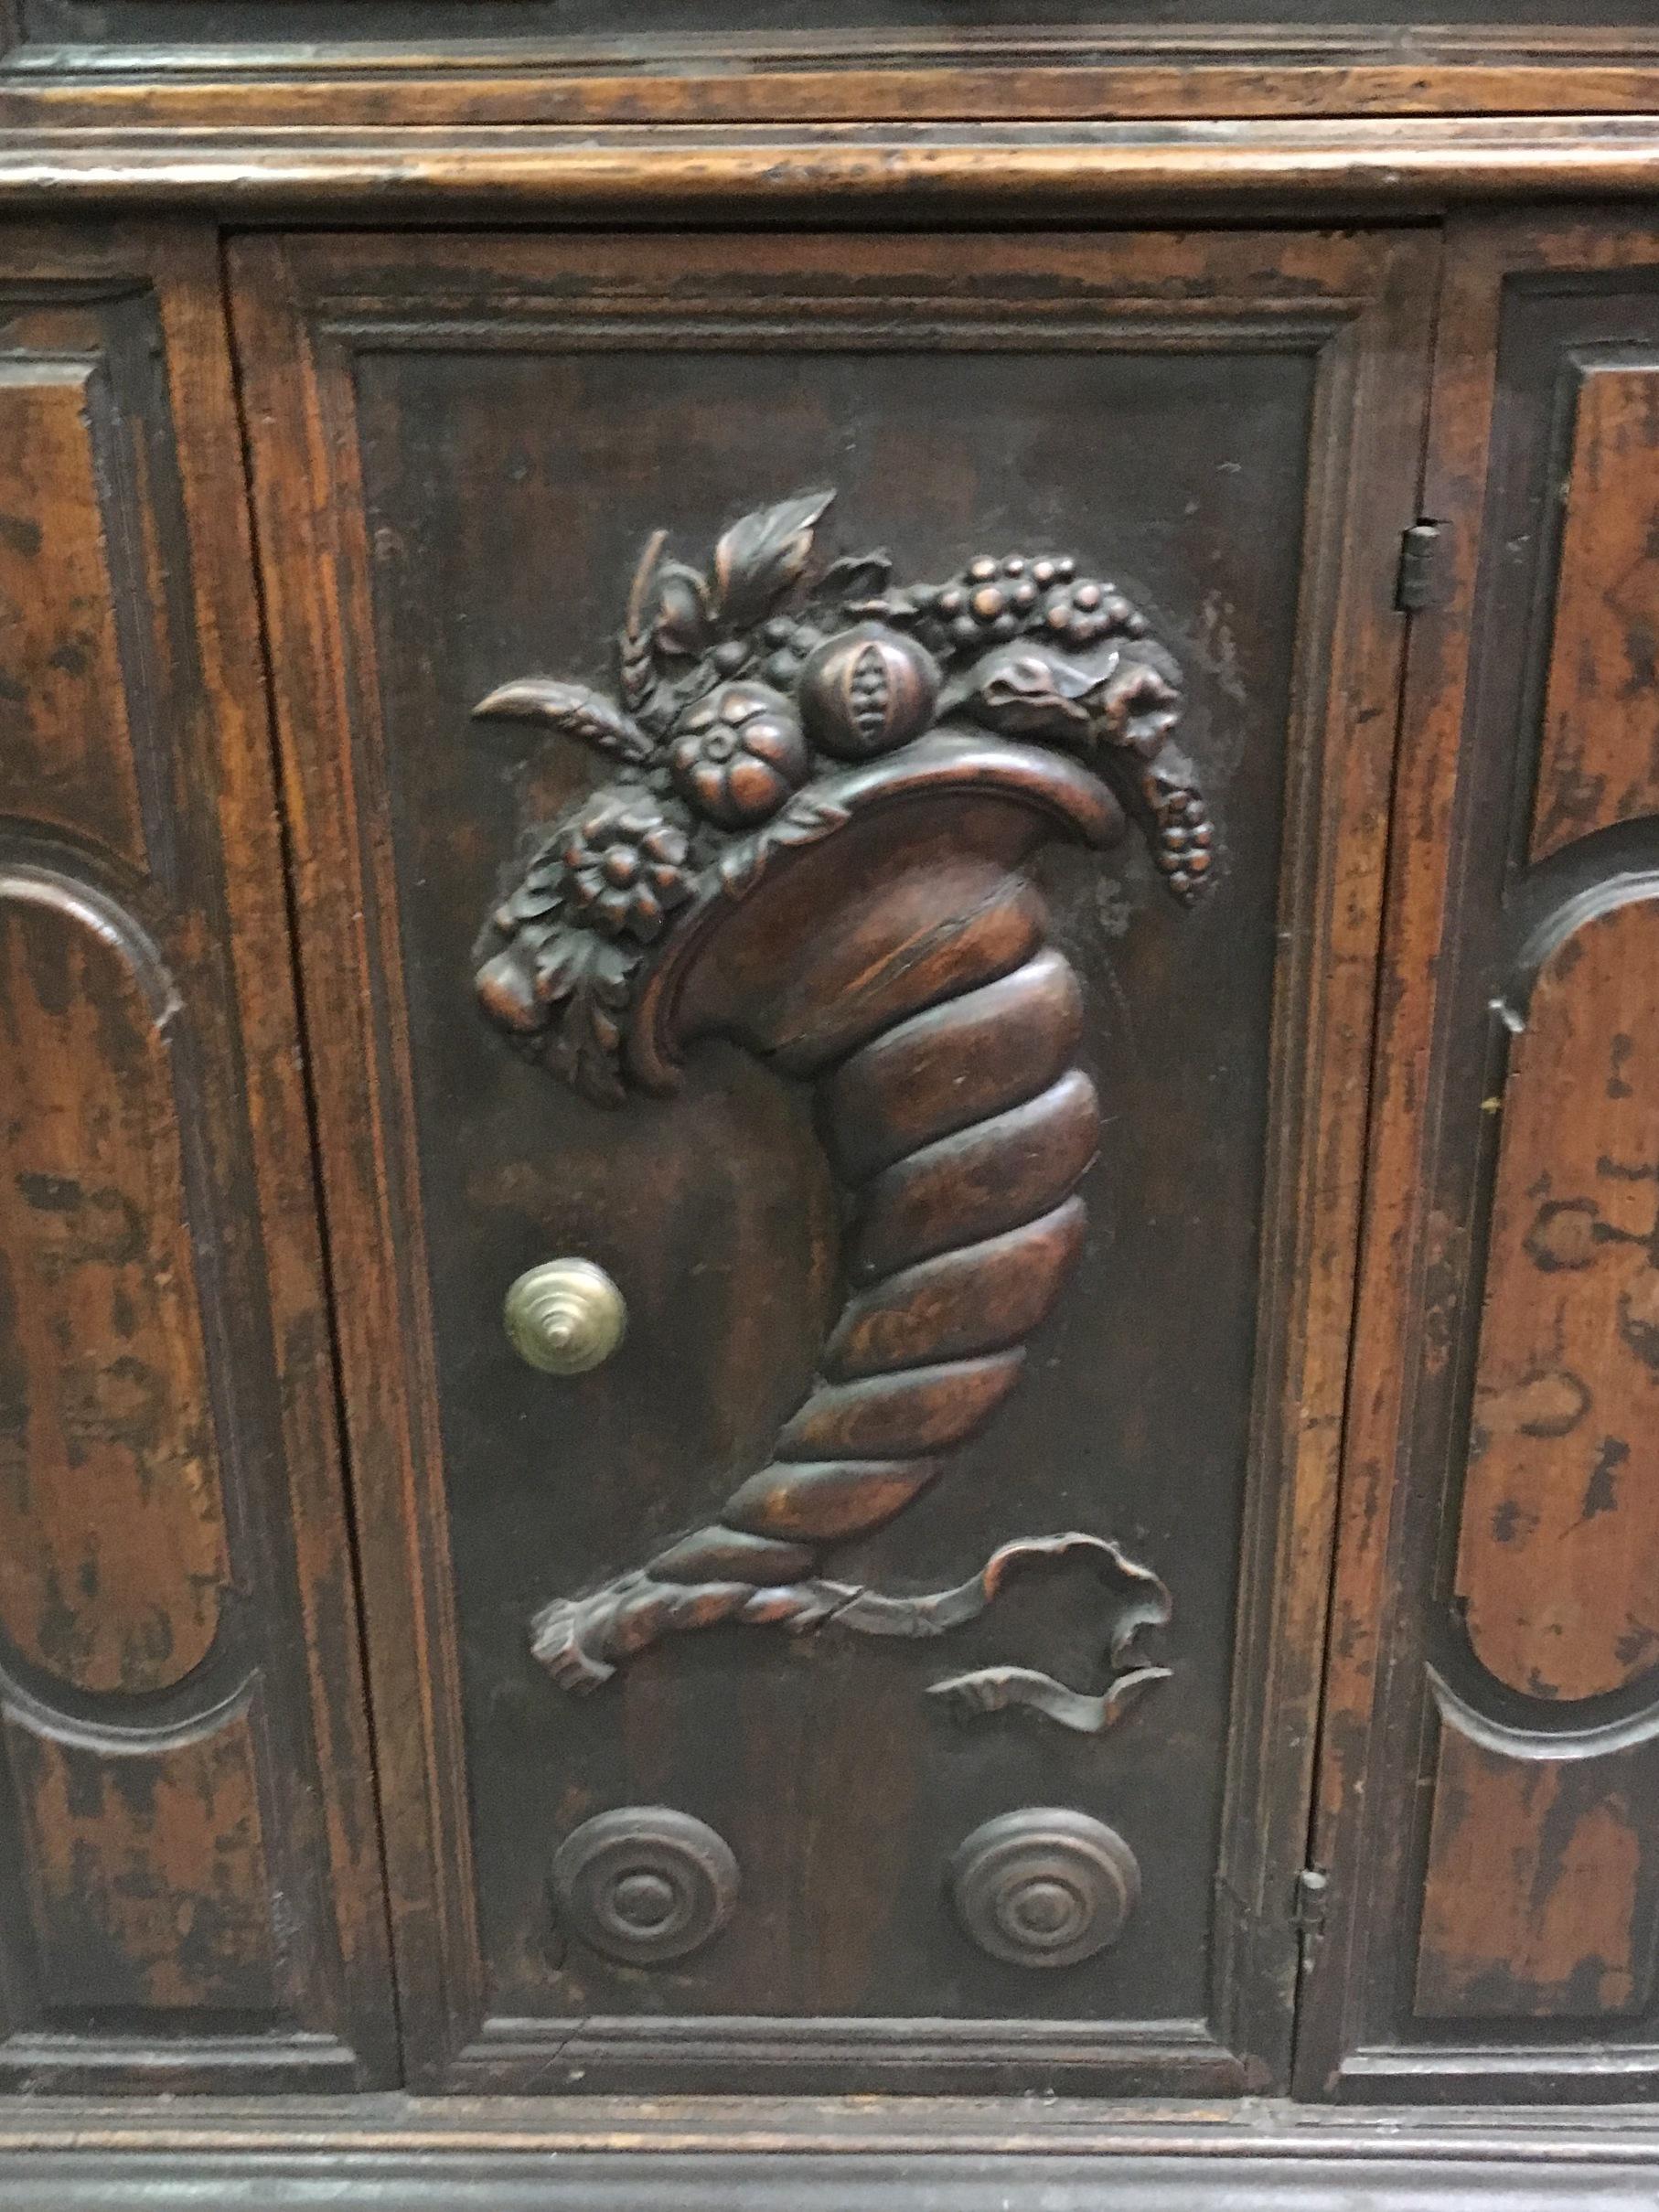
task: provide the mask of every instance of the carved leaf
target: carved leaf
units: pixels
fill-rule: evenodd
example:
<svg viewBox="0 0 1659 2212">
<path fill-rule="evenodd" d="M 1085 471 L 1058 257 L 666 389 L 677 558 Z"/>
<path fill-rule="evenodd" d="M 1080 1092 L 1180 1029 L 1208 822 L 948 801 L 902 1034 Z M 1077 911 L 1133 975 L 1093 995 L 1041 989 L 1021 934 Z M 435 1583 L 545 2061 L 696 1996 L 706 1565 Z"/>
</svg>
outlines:
<svg viewBox="0 0 1659 2212">
<path fill-rule="evenodd" d="M 1001 733 L 1048 736 L 1073 743 L 1088 737 L 1092 718 L 1086 700 L 1100 681 L 1099 671 L 1086 671 L 1042 648 L 1031 646 L 1011 646 L 987 657 L 969 672 L 960 703 L 976 720 Z"/>
<path fill-rule="evenodd" d="M 848 809 L 834 802 L 803 792 L 765 830 L 727 851 L 718 864 L 722 885 L 732 897 L 744 896 L 760 879 L 776 850 L 809 844 L 831 833 L 851 818 Z"/>
<path fill-rule="evenodd" d="M 587 1099 L 605 1106 L 618 1106 L 625 1095 L 620 1063 L 624 1021 L 640 961 L 638 956 L 588 932 L 567 932 L 551 966 L 538 976 L 539 994 L 558 1006 L 544 1052 L 549 1065 Z"/>
<path fill-rule="evenodd" d="M 804 495 L 751 513 L 733 524 L 720 540 L 715 551 L 715 607 L 722 622 L 731 628 L 744 628 L 766 615 L 802 576 L 811 552 L 814 527 L 833 498 L 833 491 Z"/>
<path fill-rule="evenodd" d="M 744 896 L 760 878 L 765 869 L 768 853 L 763 839 L 755 838 L 729 851 L 719 861 L 719 876 L 727 893 L 734 898 Z"/>
<path fill-rule="evenodd" d="M 839 558 L 828 566 L 814 590 L 815 599 L 851 599 L 885 591 L 894 565 L 892 554 L 883 549 L 863 554 Z"/>
<path fill-rule="evenodd" d="M 605 696 L 587 688 L 551 679 L 530 678 L 512 681 L 491 692 L 473 711 L 477 718 L 525 719 L 543 721 L 563 730 L 602 751 L 637 765 L 651 758 L 652 742 L 621 709 Z"/>
<path fill-rule="evenodd" d="M 851 818 L 850 810 L 837 802 L 808 793 L 797 797 L 784 811 L 767 834 L 772 842 L 781 845 L 798 845 L 811 842 L 845 824 Z"/>
</svg>

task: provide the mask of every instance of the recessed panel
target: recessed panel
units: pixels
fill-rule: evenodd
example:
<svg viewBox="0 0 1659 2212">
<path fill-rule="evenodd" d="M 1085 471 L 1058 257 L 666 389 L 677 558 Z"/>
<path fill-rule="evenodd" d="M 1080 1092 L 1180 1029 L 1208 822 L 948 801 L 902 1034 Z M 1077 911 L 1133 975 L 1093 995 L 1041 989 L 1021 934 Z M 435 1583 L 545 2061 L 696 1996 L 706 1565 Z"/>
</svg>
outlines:
<svg viewBox="0 0 1659 2212">
<path fill-rule="evenodd" d="M 0 1489 L 0 1627 L 15 1652 L 66 1684 L 83 1691 L 154 1692 L 177 1682 L 203 1659 L 217 1631 L 227 1561 L 220 1488 L 167 1042 L 171 984 L 150 948 L 123 941 L 115 915 L 44 875 L 0 880 L 0 994 L 10 1067 L 11 1112 L 0 1138 L 0 1259 L 6 1370 L 6 1478 Z"/>
<path fill-rule="evenodd" d="M 122 555 L 108 540 L 121 516 L 107 473 L 101 493 L 95 440 L 107 426 L 109 400 L 105 379 L 85 360 L 0 362 L 0 807 L 80 835 L 139 867 L 145 858 L 126 689 L 116 632 L 115 564 Z"/>
<path fill-rule="evenodd" d="M 244 357 L 273 427 L 321 418 L 350 472 L 294 485 L 279 426 L 255 454 L 268 538 L 316 533 L 318 551 L 271 576 L 277 653 L 309 672 L 284 728 L 310 833 L 313 989 L 340 1035 L 319 1057 L 327 1170 L 361 1226 L 365 1297 L 346 1319 L 348 1389 L 364 1448 L 374 1664 L 401 1710 L 412 1630 L 450 1675 L 430 1715 L 444 1794 L 430 1811 L 446 1925 L 468 2007 L 423 2023 L 427 2078 L 608 2085 L 1243 2083 L 1253 2063 L 1236 2019 L 1290 1956 L 1289 1875 L 1263 1875 L 1263 1912 L 1236 1921 L 1217 1869 L 1259 1852 L 1274 1814 L 1248 1815 L 1272 1619 L 1285 1617 L 1266 1506 L 1299 1454 L 1278 1430 L 1277 1343 L 1311 1098 L 1274 1085 L 1301 1053 L 1306 995 L 1280 968 L 1324 848 L 1293 834 L 1386 763 L 1386 709 L 1327 738 L 1310 661 L 1330 650 L 1365 696 L 1399 635 L 1379 564 L 1370 659 L 1332 622 L 1343 474 L 1322 424 L 1376 422 L 1356 298 L 1409 288 L 1407 256 L 1370 240 L 1093 239 L 718 238 L 250 245 L 239 261 Z M 314 577 L 344 565 L 351 670 L 336 705 Z M 365 1179 L 360 1102 L 336 1077 L 369 1053 L 392 1185 Z M 273 365 L 280 289 L 302 300 L 312 392 Z M 343 711 L 364 841 L 330 794 Z M 408 1529 L 423 1563 L 415 1608 L 391 1515 L 431 1484 Z M 370 1415 L 395 1372 L 407 1444 Z M 357 1003 L 326 978 L 326 946 L 355 964 Z M 1322 1338 L 1308 1387 L 1341 1370 Z"/>
<path fill-rule="evenodd" d="M 1659 1382 L 1659 1273 L 1654 1259 L 1659 1187 L 1659 903 L 1645 898 L 1585 921 L 1550 956 L 1538 978 L 1510 1065 L 1489 1249 L 1459 1577 L 1470 1642 L 1482 1665 L 1511 1689 L 1545 1701 L 1577 1700 L 1621 1689 L 1659 1662 L 1659 1622 L 1651 1596 L 1659 1583 L 1659 1438 L 1653 1416 Z"/>
</svg>

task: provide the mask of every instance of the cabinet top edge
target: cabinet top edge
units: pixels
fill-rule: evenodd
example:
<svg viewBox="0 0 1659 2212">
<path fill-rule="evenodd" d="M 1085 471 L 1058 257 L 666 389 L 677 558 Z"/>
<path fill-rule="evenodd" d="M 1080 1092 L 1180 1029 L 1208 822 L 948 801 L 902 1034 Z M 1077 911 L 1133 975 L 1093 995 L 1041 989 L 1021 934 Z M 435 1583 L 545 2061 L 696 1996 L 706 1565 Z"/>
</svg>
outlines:
<svg viewBox="0 0 1659 2212">
<path fill-rule="evenodd" d="M 1023 24 L 1020 23 L 748 31 L 588 31 L 505 37 L 53 43 L 21 35 L 0 56 L 0 127 L 85 126 L 353 127 L 368 123 L 462 127 L 560 123 L 967 121 L 1429 115 L 1633 113 L 1659 107 L 1659 31 L 1650 25 L 1272 25 Z"/>
<path fill-rule="evenodd" d="M 1081 220 L 1177 209 L 1250 213 L 1436 212 L 1455 203 L 1641 196 L 1659 191 L 1659 113 L 1551 118 L 1284 119 L 1254 121 L 962 125 L 541 128 L 385 128 L 356 131 L 11 129 L 0 131 L 0 213 L 38 215 L 84 209 L 189 209 L 247 221 L 360 209 L 383 221 L 425 212 L 559 222 L 644 217 L 684 225 L 722 220 L 926 221 L 942 216 Z"/>
</svg>

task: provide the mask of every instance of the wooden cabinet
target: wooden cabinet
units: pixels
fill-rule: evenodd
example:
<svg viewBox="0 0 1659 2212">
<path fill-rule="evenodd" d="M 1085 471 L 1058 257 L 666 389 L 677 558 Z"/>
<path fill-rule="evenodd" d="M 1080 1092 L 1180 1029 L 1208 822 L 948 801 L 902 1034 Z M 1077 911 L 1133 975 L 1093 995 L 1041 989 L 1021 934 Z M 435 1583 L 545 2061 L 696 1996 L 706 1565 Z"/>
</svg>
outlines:
<svg viewBox="0 0 1659 2212">
<path fill-rule="evenodd" d="M 334 50 L 302 40 L 309 9 L 21 2 L 0 38 L 0 2183 L 21 2205 L 271 2204 L 335 2158 L 348 2204 L 942 2207 L 1463 2204 L 1543 2205 L 1651 2196 L 1658 1925 L 1659 1402 L 1659 251 L 1653 40 L 1632 6 L 1572 27 L 1446 5 L 1322 28 L 1238 0 L 1182 24 L 911 22 L 871 0 L 859 34 L 711 5 L 683 27 L 588 7 L 341 8 Z"/>
</svg>

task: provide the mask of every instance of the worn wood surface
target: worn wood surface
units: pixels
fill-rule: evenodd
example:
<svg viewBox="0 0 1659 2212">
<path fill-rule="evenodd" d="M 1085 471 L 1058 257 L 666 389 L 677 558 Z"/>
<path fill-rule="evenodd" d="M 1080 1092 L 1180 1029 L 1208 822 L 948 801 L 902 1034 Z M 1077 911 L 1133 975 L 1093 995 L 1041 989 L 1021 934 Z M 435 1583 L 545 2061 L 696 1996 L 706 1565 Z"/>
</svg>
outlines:
<svg viewBox="0 0 1659 2212">
<path fill-rule="evenodd" d="M 1617 633 L 1631 557 L 1654 529 L 1651 474 L 1628 465 L 1632 369 L 1654 345 L 1652 238 L 1611 218 L 1600 225 L 1470 224 L 1453 234 L 1423 508 L 1450 533 L 1444 602 L 1415 625 L 1385 966 L 1374 1143 L 1314 1856 L 1332 1872 L 1328 1918 L 1307 1987 L 1300 2058 L 1307 2090 L 1366 2097 L 1645 2096 L 1656 2079 L 1651 1529 L 1644 1468 L 1652 1459 L 1652 1085 L 1623 1070 L 1650 1052 L 1654 819 L 1643 807 L 1631 625 Z M 1567 776 L 1617 798 L 1565 817 L 1554 803 Z M 1532 823 L 1552 824 L 1537 858 Z"/>
<path fill-rule="evenodd" d="M 810 227 L 884 219 L 1012 221 L 1178 219 L 1340 220 L 1385 213 L 1428 219 L 1457 205 L 1608 195 L 1650 197 L 1659 184 L 1659 128 L 1651 115 L 1280 117 L 1208 121 L 761 123 L 637 127 L 354 124 L 347 130 L 270 128 L 265 110 L 236 130 L 20 127 L 0 139 L 0 209 L 38 211 L 47 195 L 57 210 L 183 209 L 231 221 L 351 217 L 370 203 L 411 218 L 465 210 L 474 220 L 626 221 L 652 213 L 677 223 L 787 219 Z"/>
<path fill-rule="evenodd" d="M 432 237 L 243 246 L 234 272 L 267 570 L 334 1239 L 355 1291 L 343 1314 L 407 2021 L 419 2078 L 435 2083 L 583 2080 L 1239 2082 L 1282 2066 L 1345 1326 L 1393 682 L 1404 625 L 1391 605 L 1393 554 L 1358 518 L 1408 520 L 1429 257 L 1413 240 L 1189 238 L 495 240 Z M 526 1630 L 546 1592 L 594 1588 L 751 1474 L 808 1384 L 837 1299 L 837 1245 L 823 1161 L 800 1095 L 729 1049 L 693 1053 L 678 1098 L 605 1115 L 518 1061 L 464 995 L 468 949 L 521 820 L 557 820 L 593 782 L 577 749 L 467 719 L 481 697 L 533 668 L 594 677 L 640 544 L 670 516 L 688 558 L 747 507 L 812 483 L 838 485 L 836 552 L 887 540 L 905 574 L 944 576 L 977 554 L 1077 543 L 1156 614 L 1193 691 L 1189 739 L 1225 791 L 1226 879 L 1200 911 L 1133 915 L 1154 893 L 1144 861 L 1111 892 L 1078 860 L 1045 864 L 1057 939 L 1082 981 L 1086 1061 L 1113 1134 L 1081 1191 L 1098 1224 L 1020 1386 L 954 1470 L 846 1565 L 891 1587 L 940 1588 L 1015 1533 L 1087 1526 L 1175 1566 L 1174 1677 L 1089 1758 L 1018 1712 L 943 1736 L 918 1694 L 937 1666 L 925 1645 L 782 1640 L 730 1625 L 643 1653 L 583 1701 L 537 1676 Z M 1075 1803 L 1113 1821 L 1156 1875 L 1118 1949 L 1047 1978 L 975 1958 L 940 1903 L 944 1863 L 979 1821 L 1023 1804 Z M 744 1887 L 729 1924 L 672 1973 L 615 1967 L 549 1929 L 545 1885 L 552 1847 L 591 1812 L 631 1803 L 675 1805 L 714 1826 L 737 1854 Z M 597 1258 L 626 1288 L 629 1337 L 605 1368 L 561 1385 L 514 1362 L 495 1317 L 517 1270 L 561 1250 Z M 1086 1682 L 1094 1669 L 1086 1577 L 1002 1598 L 967 1660 L 1030 1658 Z M 801 929 L 831 964 L 848 899 L 827 842 L 809 902 L 705 965 L 764 1041 L 770 973 Z M 940 803 L 928 830 L 942 886 L 977 817 Z M 843 1143 L 909 1140 L 842 1114 Z M 1254 433 L 1234 447 L 1244 385 Z"/>
<path fill-rule="evenodd" d="M 1328 1666 L 1312 1858 L 1330 1879 L 1300 1940 L 1306 2095 L 1435 2100 L 1652 2095 L 1658 2079 L 1651 1507 L 1654 1230 L 1651 225 L 1604 211 L 1458 220 L 1438 327 L 1439 378 L 1420 492 L 1414 479 L 1436 240 L 1236 228 L 1245 215 L 1409 217 L 1476 199 L 1652 193 L 1658 52 L 1644 9 L 1533 23 L 1354 23 L 1353 5 L 1290 30 L 1243 2 L 1184 29 L 999 22 L 921 30 L 872 8 L 856 45 L 711 7 L 660 26 L 532 7 L 476 11 L 469 42 L 296 48 L 295 10 L 19 2 L 0 63 L 0 201 L 174 207 L 175 232 L 16 233 L 0 367 L 0 1010 L 16 1073 L 0 1140 L 0 2051 L 9 2079 L 102 2089 L 138 2081 L 333 2087 L 393 2077 L 377 1843 L 216 242 L 195 215 L 774 221 L 781 239 L 455 236 L 238 241 L 233 252 L 348 1388 L 409 2065 L 424 2086 L 1080 2084 L 1186 2093 L 1285 2079 L 1300 1939 L 1293 1925 L 1322 1659 Z M 926 573 L 1017 542 L 1075 541 L 1146 595 L 1226 807 L 1222 896 L 1192 930 L 1153 922 L 1135 867 L 1022 850 L 986 860 L 966 803 L 873 842 L 852 872 L 828 850 L 713 948 L 680 1008 L 684 1093 L 635 1118 L 589 1119 L 490 1036 L 469 998 L 472 936 L 522 826 L 558 817 L 586 787 L 574 751 L 468 722 L 480 695 L 530 668 L 582 667 L 641 537 L 688 539 L 815 481 Z M 1030 1530 L 1106 1525 L 1174 1593 L 1156 1656 L 1174 1669 L 1097 1744 L 1005 1710 L 929 1736 L 934 1655 L 753 1623 L 826 1549 L 911 1604 Z M 1143 1897 L 1123 1943 L 1057 1976 L 976 1956 L 944 1901 L 943 1869 L 964 1835 L 1020 1806 L 1086 1806 L 1131 1839 Z M 683 1805 L 735 1850 L 743 1879 L 707 1947 L 665 1968 L 587 1947 L 549 1907 L 554 1848 L 617 1805 Z M 528 1626 L 551 1592 L 582 1594 L 642 1560 L 698 1593 L 701 1633 L 626 1652 L 625 1677 L 575 1704 L 537 1672 Z M 558 1249 L 601 1257 L 626 1283 L 630 1336 L 615 1362 L 551 1384 L 513 1365 L 495 1330 L 513 1271 Z M 969 1655 L 989 1667 L 1036 1656 L 1095 1687 L 1102 1662 L 1098 1599 L 1068 1566 L 997 1601 Z M 1022 923 L 942 1001 L 924 974 L 863 995 L 882 941 Z M 1417 620 L 1392 792 L 1395 679 L 1405 625 L 1388 602 L 1397 529 L 1444 519 L 1438 604 Z M 234 2124 L 174 2186 L 287 2185 Z M 1220 215 L 1226 238 L 1006 228 Z M 391 2126 L 365 2188 L 443 2187 Z M 984 221 L 977 239 L 872 237 L 878 220 Z M 1358 1334 L 1349 1341 L 1362 1159 L 1369 1147 Z M 521 2170 L 479 2168 L 478 2202 L 514 2201 Z M 1381 991 L 1375 951 L 1384 839 L 1393 837 Z M 335 11 L 330 35 L 383 34 L 372 7 Z M 87 2187 L 131 2190 L 114 2140 Z"/>
<path fill-rule="evenodd" d="M 1472 1741 L 1452 1715 L 1445 1715 L 1433 1775 L 1433 1808 L 1426 1864 L 1414 2008 L 1422 2020 L 1455 2022 L 1479 2034 L 1486 2024 L 1639 2020 L 1651 2003 L 1651 1954 L 1659 1926 L 1659 1884 L 1643 1860 L 1643 1835 L 1659 1778 L 1659 1758 L 1650 1742 L 1590 1760 L 1526 1757 Z"/>
<path fill-rule="evenodd" d="M 0 307 L 0 1020 L 7 1063 L 0 1177 L 0 1704 L 5 1704 L 0 2075 L 27 2087 L 294 2080 L 347 2088 L 384 2080 L 392 2064 L 377 1854 L 330 1398 L 332 1393 L 239 457 L 214 240 L 199 233 L 11 233 Z"/>
<path fill-rule="evenodd" d="M 1651 508 L 1635 490 L 1659 463 L 1659 361 L 1627 362 L 1614 355 L 1573 365 L 1573 412 L 1564 465 L 1564 503 L 1530 857 L 1536 861 L 1593 830 L 1659 812 L 1659 741 L 1652 710 L 1659 652 L 1654 609 L 1659 586 L 1659 552 Z"/>
<path fill-rule="evenodd" d="M 926 23 L 917 8 L 872 10 L 858 24 L 767 8 L 738 24 L 712 7 L 582 14 L 529 6 L 408 9 L 331 6 L 323 38 L 314 7 L 146 9 L 126 1 L 119 14 L 99 6 L 26 10 L 0 74 L 0 120 L 7 123 L 352 126 L 372 122 L 432 126 L 547 123 L 888 120 L 1442 113 L 1615 112 L 1651 108 L 1656 48 L 1644 13 L 1534 11 L 1530 20 L 1493 5 L 1429 6 L 1412 23 L 1394 5 L 1377 21 L 1356 5 L 1304 10 L 1291 26 L 1279 9 L 1183 11 L 1187 21 L 1155 25 L 1117 10 L 1028 10 L 1013 24 L 998 11 L 953 9 L 949 25 Z"/>
<path fill-rule="evenodd" d="M 1205 2212 L 1310 2212 L 1355 2196 L 1373 2212 L 1611 2212 L 1650 2204 L 1659 2151 L 1651 2117 L 1583 2111 L 1341 2114 L 1258 2103 L 1234 2112 L 1051 2100 L 859 2100 L 836 2104 L 721 2100 L 638 2104 L 613 2099 L 411 2100 L 387 2098 L 326 2109 L 316 2100 L 222 2101 L 187 2115 L 39 2102 L 0 2119 L 0 2184 L 26 2212 L 115 2212 L 135 2201 L 169 2212 L 209 2202 L 226 2212 L 283 2212 L 320 2186 L 375 2212 L 609 2212 L 622 2196 L 644 2212 L 771 2212 L 780 2202 L 849 2207 L 851 2212 L 1087 2212 L 1107 2196 L 1131 2212 L 1165 2212 L 1177 2203 Z"/>
<path fill-rule="evenodd" d="M 1659 1443 L 1653 1418 L 1659 1379 L 1659 1268 L 1654 1262 L 1659 1195 L 1659 903 L 1624 903 L 1583 923 L 1547 959 L 1529 998 L 1525 1029 L 1510 1055 L 1487 1255 L 1457 1588 L 1473 1652 L 1491 1675 L 1531 1697 L 1568 1702 L 1617 1690 L 1648 1672 L 1659 1653 Z"/>
</svg>

